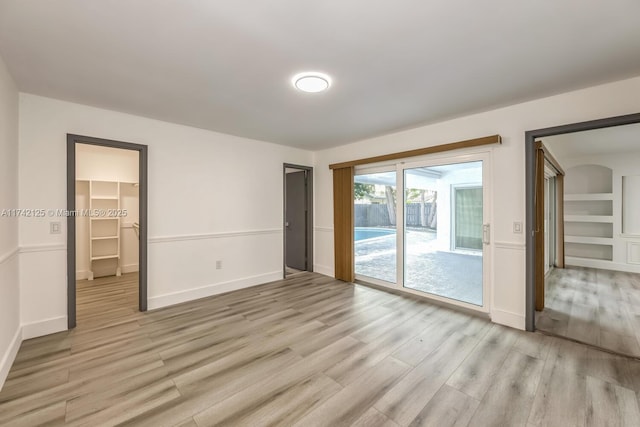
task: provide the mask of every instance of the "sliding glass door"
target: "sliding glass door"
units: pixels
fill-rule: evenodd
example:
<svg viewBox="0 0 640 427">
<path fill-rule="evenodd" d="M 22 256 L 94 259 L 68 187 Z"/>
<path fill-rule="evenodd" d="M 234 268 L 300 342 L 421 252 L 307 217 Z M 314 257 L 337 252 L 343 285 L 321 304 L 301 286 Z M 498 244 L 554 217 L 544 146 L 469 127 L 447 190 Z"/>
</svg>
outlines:
<svg viewBox="0 0 640 427">
<path fill-rule="evenodd" d="M 396 176 L 395 168 L 394 171 L 357 173 L 354 178 L 354 258 L 356 275 L 360 275 L 386 282 L 396 283 L 397 231 Z"/>
<path fill-rule="evenodd" d="M 425 294 L 435 298 L 487 311 L 487 293 L 484 285 L 487 274 L 487 247 L 489 243 L 487 171 L 488 156 L 484 153 L 387 166 L 385 171 L 355 171 L 355 271 L 358 279 L 375 282 L 382 281 L 393 287 L 406 289 L 410 292 Z M 396 204 L 396 194 L 403 196 Z"/>
<path fill-rule="evenodd" d="M 404 169 L 405 183 L 405 229 L 404 286 L 410 289 L 479 306 L 483 306 L 483 161 L 432 165 L 408 168 Z M 420 211 L 420 222 L 416 221 L 415 211 Z"/>
</svg>

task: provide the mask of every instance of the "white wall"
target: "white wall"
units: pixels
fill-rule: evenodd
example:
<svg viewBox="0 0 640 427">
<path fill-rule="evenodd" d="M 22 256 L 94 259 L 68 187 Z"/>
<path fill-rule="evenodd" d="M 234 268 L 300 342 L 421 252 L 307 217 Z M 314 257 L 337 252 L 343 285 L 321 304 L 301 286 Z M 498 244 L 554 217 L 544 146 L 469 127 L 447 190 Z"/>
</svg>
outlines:
<svg viewBox="0 0 640 427">
<path fill-rule="evenodd" d="M 138 151 L 112 148 L 86 144 L 76 144 L 76 180 L 92 180 L 113 181 L 128 182 L 133 183 L 138 182 L 139 174 L 139 156 Z"/>
<path fill-rule="evenodd" d="M 3 384 L 21 342 L 20 319 L 19 309 L 20 305 L 18 239 L 18 219 L 14 217 L 0 216 L 0 390 Z M 1 57 L 0 60 L 0 210 L 18 208 L 18 91 Z"/>
<path fill-rule="evenodd" d="M 76 144 L 76 209 L 89 209 L 89 180 L 120 182 L 120 209 L 127 210 L 127 216 L 121 218 L 120 243 L 120 263 L 123 273 L 138 272 L 138 239 L 132 226 L 133 222 L 139 222 L 138 211 L 138 188 L 131 184 L 138 182 L 139 174 L 139 155 L 138 151 L 84 144 Z M 93 270 L 89 258 L 89 217 L 79 215 L 76 219 L 76 276 L 78 280 L 87 279 L 89 271 L 93 271 L 96 277 L 115 273 L 116 264 L 115 260 L 105 260 L 94 263 Z"/>
<path fill-rule="evenodd" d="M 313 153 L 272 144 L 26 94 L 20 94 L 20 203 L 22 207 L 65 208 L 66 134 L 70 133 L 149 145 L 149 236 L 148 283 L 149 307 L 154 308 L 241 287 L 282 278 L 282 164 L 287 163 L 312 165 Z M 31 336 L 66 329 L 66 221 L 61 234 L 49 234 L 49 218 L 27 218 L 20 221 L 20 241 L 25 250 L 21 253 L 22 319 Z M 215 270 L 215 260 L 222 260 L 222 269 Z"/>
<path fill-rule="evenodd" d="M 120 183 L 120 209 L 127 211 L 127 216 L 121 218 L 121 267 L 123 273 L 135 272 L 139 271 L 139 254 L 138 250 L 139 246 L 139 239 L 133 227 L 133 223 L 139 223 L 139 187 L 133 185 L 128 183 Z"/>
<path fill-rule="evenodd" d="M 524 135 L 525 131 L 625 114 L 640 112 L 640 77 L 631 79 L 612 83 L 507 107 L 362 141 L 316 153 L 315 252 L 316 271 L 332 275 L 334 267 L 333 250 L 332 177 L 328 164 L 496 134 L 500 134 L 503 139 L 502 145 L 488 148 L 491 152 L 493 168 L 491 182 L 493 190 L 492 221 L 492 243 L 491 315 L 493 321 L 524 329 L 525 307 L 525 235 L 512 233 L 512 222 L 525 220 L 525 164 Z"/>
</svg>

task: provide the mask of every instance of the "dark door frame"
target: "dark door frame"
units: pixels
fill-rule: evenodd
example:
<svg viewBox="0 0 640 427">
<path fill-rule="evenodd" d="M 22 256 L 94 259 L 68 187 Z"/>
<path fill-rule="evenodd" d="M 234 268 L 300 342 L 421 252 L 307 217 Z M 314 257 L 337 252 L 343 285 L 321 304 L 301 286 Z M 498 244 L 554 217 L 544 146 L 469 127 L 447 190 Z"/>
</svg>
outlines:
<svg viewBox="0 0 640 427">
<path fill-rule="evenodd" d="M 139 233 L 139 311 L 147 311 L 147 240 L 148 206 L 147 202 L 148 186 L 148 147 L 144 145 L 85 136 L 71 134 L 67 134 L 67 209 L 70 213 L 75 211 L 76 185 L 76 144 L 83 144 L 139 151 L 139 222 L 140 226 Z M 68 328 L 73 329 L 76 325 L 76 237 L 75 216 L 71 214 L 67 218 L 67 300 Z"/>
<path fill-rule="evenodd" d="M 535 331 L 535 285 L 536 248 L 535 235 L 535 180 L 536 148 L 535 143 L 536 139 L 557 135 L 591 130 L 631 124 L 640 123 L 640 113 L 631 114 L 558 126 L 541 129 L 526 131 L 525 136 L 526 212 L 526 287 L 525 326 L 527 331 Z"/>
<path fill-rule="evenodd" d="M 313 264 L 314 260 L 313 253 L 313 223 L 313 167 L 284 163 L 283 166 L 283 249 L 283 278 L 286 277 L 286 197 L 286 169 L 296 169 L 307 172 L 307 182 L 306 203 L 307 213 L 306 236 L 307 267 L 305 271 L 313 272 Z"/>
</svg>

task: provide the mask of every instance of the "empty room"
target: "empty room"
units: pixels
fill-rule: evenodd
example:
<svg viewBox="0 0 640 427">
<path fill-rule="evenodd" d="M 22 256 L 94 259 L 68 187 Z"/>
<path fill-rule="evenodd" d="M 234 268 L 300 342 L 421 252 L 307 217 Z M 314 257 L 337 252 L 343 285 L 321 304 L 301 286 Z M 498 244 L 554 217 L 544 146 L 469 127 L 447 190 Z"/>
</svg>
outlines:
<svg viewBox="0 0 640 427">
<path fill-rule="evenodd" d="M 640 142 L 640 3 L 629 0 L 566 2 L 385 2 L 377 0 L 344 2 L 158 1 L 0 0 L 0 426 L 177 426 L 637 426 L 640 415 L 640 245 L 638 149 Z"/>
</svg>

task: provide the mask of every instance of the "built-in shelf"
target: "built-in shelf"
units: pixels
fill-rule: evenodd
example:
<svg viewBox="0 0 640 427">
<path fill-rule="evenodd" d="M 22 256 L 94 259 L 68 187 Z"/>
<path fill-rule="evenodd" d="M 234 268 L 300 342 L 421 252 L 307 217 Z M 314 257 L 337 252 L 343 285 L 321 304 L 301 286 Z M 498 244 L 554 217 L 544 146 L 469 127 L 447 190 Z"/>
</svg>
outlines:
<svg viewBox="0 0 640 427">
<path fill-rule="evenodd" d="M 108 240 L 119 239 L 119 236 L 103 236 L 99 237 L 91 237 L 91 240 Z"/>
<path fill-rule="evenodd" d="M 588 266 L 598 262 L 600 267 L 612 262 L 614 243 L 613 235 L 614 217 L 614 201 L 613 170 L 605 166 L 590 164 L 574 166 L 566 170 L 564 192 L 565 247 L 566 263 L 570 265 Z"/>
<path fill-rule="evenodd" d="M 121 273 L 120 260 L 120 217 L 91 217 L 89 223 L 89 231 L 90 241 L 89 250 L 91 262 L 103 260 L 115 260 L 115 273 L 118 277 Z M 105 211 L 118 211 L 120 207 L 120 183 L 112 181 L 89 181 L 89 198 L 90 210 Z M 92 267 L 89 273 L 90 281 L 94 276 Z"/>
<path fill-rule="evenodd" d="M 590 222 L 609 223 L 613 223 L 613 215 L 565 215 L 564 217 L 565 221 L 574 222 Z"/>
<path fill-rule="evenodd" d="M 594 244 L 605 245 L 613 245 L 613 238 L 604 237 L 582 236 L 577 236 L 565 235 L 565 242 L 570 243 Z"/>
<path fill-rule="evenodd" d="M 116 259 L 119 258 L 119 255 L 115 254 L 111 255 L 108 255 L 91 257 L 92 262 L 93 261 L 100 260 L 112 259 Z"/>
<path fill-rule="evenodd" d="M 101 195 L 97 195 L 95 196 L 91 196 L 91 199 L 94 200 L 117 200 L 118 198 L 118 196 L 111 196 Z"/>
<path fill-rule="evenodd" d="M 580 193 L 576 194 L 564 194 L 564 201 L 584 201 L 607 200 L 613 200 L 613 193 Z"/>
<path fill-rule="evenodd" d="M 569 265 L 576 266 L 595 268 L 601 268 L 605 269 L 610 268 L 612 261 L 610 260 L 602 259 L 594 257 L 593 258 L 589 257 L 567 256 L 565 258 L 565 263 Z"/>
</svg>

